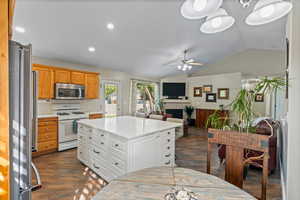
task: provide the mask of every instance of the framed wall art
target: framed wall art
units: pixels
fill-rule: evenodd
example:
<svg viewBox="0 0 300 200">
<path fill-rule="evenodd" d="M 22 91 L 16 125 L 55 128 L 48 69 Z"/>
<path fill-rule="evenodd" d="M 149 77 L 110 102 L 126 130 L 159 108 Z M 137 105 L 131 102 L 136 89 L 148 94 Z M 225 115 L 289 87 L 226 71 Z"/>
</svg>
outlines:
<svg viewBox="0 0 300 200">
<path fill-rule="evenodd" d="M 211 93 L 212 91 L 212 85 L 203 85 L 203 89 L 202 89 L 204 93 Z"/>
<path fill-rule="evenodd" d="M 217 101 L 216 98 L 216 93 L 207 93 L 206 96 L 206 102 L 216 102 Z"/>
<path fill-rule="evenodd" d="M 256 94 L 255 97 L 255 102 L 264 102 L 264 95 L 262 94 Z"/>
<path fill-rule="evenodd" d="M 194 97 L 202 97 L 202 87 L 194 87 Z"/>
<path fill-rule="evenodd" d="M 229 88 L 218 88 L 218 99 L 229 99 Z"/>
</svg>

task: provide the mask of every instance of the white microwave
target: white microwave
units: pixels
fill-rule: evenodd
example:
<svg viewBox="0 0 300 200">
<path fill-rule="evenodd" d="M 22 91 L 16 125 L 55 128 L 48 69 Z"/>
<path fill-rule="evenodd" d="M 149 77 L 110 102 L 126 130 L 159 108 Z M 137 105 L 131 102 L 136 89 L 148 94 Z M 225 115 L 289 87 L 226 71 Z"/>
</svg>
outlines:
<svg viewBox="0 0 300 200">
<path fill-rule="evenodd" d="M 55 99 L 84 99 L 85 97 L 85 86 L 82 85 L 72 84 L 56 83 L 55 86 Z"/>
</svg>

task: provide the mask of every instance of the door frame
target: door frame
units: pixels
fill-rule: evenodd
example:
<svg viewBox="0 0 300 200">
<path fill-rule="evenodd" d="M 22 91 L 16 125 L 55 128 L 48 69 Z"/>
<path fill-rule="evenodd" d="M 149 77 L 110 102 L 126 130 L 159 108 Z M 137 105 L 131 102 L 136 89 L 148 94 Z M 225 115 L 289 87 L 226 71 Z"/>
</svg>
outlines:
<svg viewBox="0 0 300 200">
<path fill-rule="evenodd" d="M 101 80 L 100 89 L 100 93 L 103 98 L 101 100 L 101 104 L 103 108 L 104 112 L 106 112 L 105 109 L 105 100 L 104 85 L 107 84 L 116 84 L 118 89 L 117 92 L 117 116 L 123 115 L 122 114 L 122 99 L 122 94 L 121 85 L 122 87 L 121 81 L 117 80 L 107 79 L 103 79 Z"/>
</svg>

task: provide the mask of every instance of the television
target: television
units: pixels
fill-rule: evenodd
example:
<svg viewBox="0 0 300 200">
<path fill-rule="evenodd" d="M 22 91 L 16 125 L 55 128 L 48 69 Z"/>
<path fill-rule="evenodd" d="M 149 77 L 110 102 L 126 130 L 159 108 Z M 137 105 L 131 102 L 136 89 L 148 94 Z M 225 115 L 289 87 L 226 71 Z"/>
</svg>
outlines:
<svg viewBox="0 0 300 200">
<path fill-rule="evenodd" d="M 186 96 L 186 84 L 184 83 L 163 83 L 163 96 L 167 96 L 169 98 L 177 98 L 181 96 Z"/>
</svg>

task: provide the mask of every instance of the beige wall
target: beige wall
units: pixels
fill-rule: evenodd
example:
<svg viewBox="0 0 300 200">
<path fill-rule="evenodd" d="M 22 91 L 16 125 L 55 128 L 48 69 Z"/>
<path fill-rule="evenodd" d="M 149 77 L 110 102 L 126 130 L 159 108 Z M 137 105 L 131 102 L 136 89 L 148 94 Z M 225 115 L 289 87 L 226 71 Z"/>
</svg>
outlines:
<svg viewBox="0 0 300 200">
<path fill-rule="evenodd" d="M 123 72 L 115 71 L 98 67 L 96 66 L 91 66 L 87 65 L 68 62 L 54 59 L 50 59 L 38 57 L 33 56 L 33 63 L 43 64 L 46 65 L 62 67 L 80 70 L 84 70 L 88 71 L 99 72 L 101 79 L 110 80 L 115 80 L 120 81 L 121 85 L 121 100 L 122 106 L 121 104 L 122 115 L 126 115 L 129 114 L 130 92 L 130 79 L 137 79 L 150 80 L 143 77 L 140 77 Z M 80 101 L 81 106 L 83 110 L 90 111 L 101 111 L 102 107 L 100 98 L 99 100 L 86 100 Z M 46 113 L 52 108 L 51 103 L 44 101 L 39 101 L 39 112 Z M 157 79 L 153 81 L 158 81 Z"/>
</svg>

